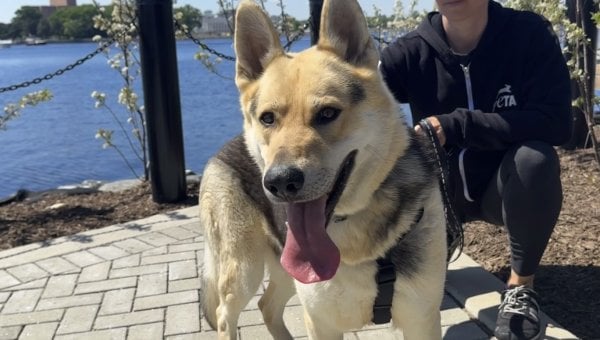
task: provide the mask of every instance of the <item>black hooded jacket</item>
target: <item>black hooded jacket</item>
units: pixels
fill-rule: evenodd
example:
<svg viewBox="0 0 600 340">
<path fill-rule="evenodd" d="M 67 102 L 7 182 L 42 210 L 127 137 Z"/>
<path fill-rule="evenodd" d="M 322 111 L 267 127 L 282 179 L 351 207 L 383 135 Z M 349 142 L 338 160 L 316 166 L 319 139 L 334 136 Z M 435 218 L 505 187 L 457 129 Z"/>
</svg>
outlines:
<svg viewBox="0 0 600 340">
<path fill-rule="evenodd" d="M 559 43 L 548 21 L 535 13 L 504 8 L 496 2 L 489 0 L 488 23 L 476 48 L 467 57 L 454 54 L 448 45 L 442 25 L 441 15 L 437 12 L 431 12 L 416 30 L 400 38 L 382 51 L 380 69 L 388 86 L 398 101 L 410 104 L 414 123 L 433 114 L 439 119 L 446 136 L 446 148 L 461 170 L 462 181 L 466 183 L 464 190 L 467 200 L 472 200 L 467 186 L 473 189 L 473 196 L 480 196 L 500 161 L 505 150 L 516 143 L 532 140 L 542 141 L 552 145 L 564 144 L 570 137 L 572 120 L 570 115 L 571 93 L 569 74 Z"/>
</svg>

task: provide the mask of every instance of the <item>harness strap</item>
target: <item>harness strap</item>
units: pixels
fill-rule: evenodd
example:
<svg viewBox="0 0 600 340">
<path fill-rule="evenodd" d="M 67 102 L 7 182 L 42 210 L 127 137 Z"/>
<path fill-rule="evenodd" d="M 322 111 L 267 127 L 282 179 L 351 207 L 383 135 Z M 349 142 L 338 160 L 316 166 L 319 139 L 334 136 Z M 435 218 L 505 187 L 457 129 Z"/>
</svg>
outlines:
<svg viewBox="0 0 600 340">
<path fill-rule="evenodd" d="M 378 291 L 374 302 L 372 322 L 375 324 L 383 324 L 389 322 L 391 319 L 391 310 L 394 292 L 394 288 L 397 270 L 395 265 L 392 260 L 391 255 L 393 249 L 399 245 L 403 238 L 400 238 L 398 244 L 389 250 L 384 257 L 377 259 L 378 271 L 375 278 L 378 286 Z M 425 210 L 422 207 L 417 215 L 413 223 L 407 232 L 407 233 L 422 219 Z"/>
<path fill-rule="evenodd" d="M 377 295 L 373 307 L 373 315 L 372 322 L 376 324 L 383 324 L 389 322 L 391 319 L 391 309 L 394 292 L 394 286 L 396 278 L 396 270 L 394 265 L 388 255 L 385 257 L 377 260 L 378 267 L 378 271 L 376 275 L 376 279 L 378 287 Z"/>
</svg>

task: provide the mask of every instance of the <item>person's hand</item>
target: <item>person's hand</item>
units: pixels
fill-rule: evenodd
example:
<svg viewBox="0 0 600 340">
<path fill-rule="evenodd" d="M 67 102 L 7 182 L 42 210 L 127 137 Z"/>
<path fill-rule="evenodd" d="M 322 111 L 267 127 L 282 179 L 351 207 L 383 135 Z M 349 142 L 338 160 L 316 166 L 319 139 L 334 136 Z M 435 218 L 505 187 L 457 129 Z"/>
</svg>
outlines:
<svg viewBox="0 0 600 340">
<path fill-rule="evenodd" d="M 428 121 L 428 122 L 433 128 L 435 132 L 436 133 L 441 146 L 445 146 L 446 139 L 445 134 L 441 125 L 439 121 L 435 116 L 432 116 L 425 119 Z M 424 133 L 420 125 L 416 125 L 414 129 L 417 134 L 423 135 Z"/>
</svg>

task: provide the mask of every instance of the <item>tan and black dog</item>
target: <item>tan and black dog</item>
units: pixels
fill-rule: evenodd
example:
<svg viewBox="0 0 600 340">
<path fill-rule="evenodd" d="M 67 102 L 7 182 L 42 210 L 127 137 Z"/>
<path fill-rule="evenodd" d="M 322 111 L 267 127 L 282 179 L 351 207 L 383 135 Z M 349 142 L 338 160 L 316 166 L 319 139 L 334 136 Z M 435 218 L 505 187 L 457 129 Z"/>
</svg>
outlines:
<svg viewBox="0 0 600 340">
<path fill-rule="evenodd" d="M 281 47 L 278 34 L 265 13 L 251 1 L 243 1 L 237 9 L 235 26 L 236 84 L 239 90 L 244 123 L 244 134 L 228 143 L 206 166 L 200 188 L 200 217 L 205 236 L 204 265 L 202 279 L 202 304 L 205 317 L 222 339 L 236 339 L 238 315 L 257 291 L 267 269 L 270 283 L 259 303 L 266 324 L 274 339 L 292 339 L 282 319 L 285 303 L 297 292 L 305 312 L 305 321 L 310 339 L 342 339 L 343 332 L 363 327 L 371 322 L 378 287 L 375 279 L 380 258 L 387 257 L 395 269 L 391 315 L 392 326 L 402 328 L 404 339 L 441 339 L 440 312 L 446 269 L 446 237 L 444 213 L 435 167 L 430 157 L 404 122 L 397 105 L 378 72 L 378 51 L 368 31 L 365 18 L 356 0 L 324 0 L 318 44 L 297 54 L 288 54 Z"/>
</svg>

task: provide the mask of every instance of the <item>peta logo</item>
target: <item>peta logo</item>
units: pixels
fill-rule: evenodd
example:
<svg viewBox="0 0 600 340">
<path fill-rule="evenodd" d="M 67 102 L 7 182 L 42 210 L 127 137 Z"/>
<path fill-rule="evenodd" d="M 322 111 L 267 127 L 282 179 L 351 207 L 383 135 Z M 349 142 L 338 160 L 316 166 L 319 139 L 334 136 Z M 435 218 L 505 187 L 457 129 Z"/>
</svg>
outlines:
<svg viewBox="0 0 600 340">
<path fill-rule="evenodd" d="M 494 113 L 497 109 L 499 110 L 517 106 L 517 102 L 511 90 L 511 85 L 505 84 L 505 86 L 499 90 L 496 99 L 494 103 L 493 111 Z"/>
</svg>

